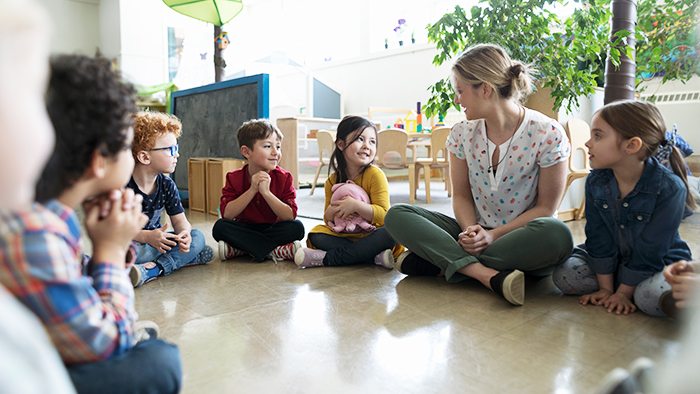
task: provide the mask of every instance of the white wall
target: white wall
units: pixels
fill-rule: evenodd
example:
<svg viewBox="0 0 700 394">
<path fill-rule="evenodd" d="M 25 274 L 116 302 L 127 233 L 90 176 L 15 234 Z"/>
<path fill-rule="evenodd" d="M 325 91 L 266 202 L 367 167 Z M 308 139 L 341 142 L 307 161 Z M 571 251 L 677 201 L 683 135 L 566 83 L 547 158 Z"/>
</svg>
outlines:
<svg viewBox="0 0 700 394">
<path fill-rule="evenodd" d="M 448 76 L 451 66 L 449 62 L 437 67 L 432 64 L 432 59 L 437 53 L 434 44 L 415 44 L 393 49 L 351 60 L 332 63 L 311 69 L 311 74 L 321 79 L 330 86 L 343 94 L 345 102 L 344 113 L 349 114 L 366 114 L 369 107 L 408 108 L 416 108 L 416 102 L 426 103 L 430 96 L 427 90 L 430 85 Z"/>
<path fill-rule="evenodd" d="M 259 0 L 246 5 L 242 13 L 223 28 L 230 33 L 231 45 L 223 54 L 229 66 L 226 70 L 228 75 L 244 71 L 246 76 L 264 71 L 271 75 L 271 118 L 299 115 L 302 107 L 306 107 L 304 114 L 310 114 L 312 98 L 309 91 L 310 81 L 314 77 L 343 94 L 342 113 L 366 115 L 368 107 L 415 108 L 417 102 L 426 103 L 429 96 L 426 88 L 449 75 L 450 61 L 437 68 L 431 62 L 437 52 L 433 44 L 418 44 L 369 53 L 366 44 L 359 46 L 361 55 L 352 59 L 336 60 L 312 67 L 266 65 L 254 62 L 280 48 L 278 42 L 292 42 L 301 49 L 314 39 L 305 42 L 304 35 L 322 35 L 329 44 L 339 31 L 348 32 L 332 24 L 309 26 L 298 21 L 304 11 L 283 0 Z M 48 8 L 53 20 L 55 33 L 51 38 L 52 51 L 92 55 L 99 45 L 106 56 L 117 58 L 122 71 L 131 82 L 148 85 L 167 82 L 167 26 L 185 28 L 185 51 L 176 83 L 182 89 L 213 83 L 213 26 L 173 12 L 159 0 L 38 0 Z M 700 111 L 695 103 L 687 105 L 659 104 L 669 126 L 676 122 L 683 137 L 700 153 Z M 563 124 L 573 116 L 590 122 L 591 114 L 602 105 L 602 92 L 590 99 L 583 99 L 579 110 L 570 116 L 561 110 L 559 120 Z M 700 78 L 696 77 L 686 84 L 670 83 L 660 86 L 659 78 L 650 82 L 647 92 L 700 91 Z M 584 186 L 580 181 L 575 183 L 565 198 L 562 210 L 579 204 Z M 367 6 L 368 0 L 352 4 L 348 12 Z M 327 53 L 337 55 L 337 48 Z M 207 53 L 206 59 L 201 59 L 202 53 Z M 353 32 L 359 24 L 353 24 Z"/>
<path fill-rule="evenodd" d="M 167 7 L 161 0 L 100 0 L 100 19 L 103 51 L 106 56 L 117 59 L 119 67 L 125 79 L 138 85 L 154 85 L 169 82 L 168 67 L 168 26 L 185 29 L 185 48 L 181 65 L 181 71 L 190 77 L 180 79 L 178 86 L 182 89 L 198 86 L 213 82 L 214 78 L 213 61 L 214 40 L 213 35 L 213 25 L 184 16 Z M 206 54 L 203 60 L 200 54 Z"/>
<path fill-rule="evenodd" d="M 120 37 L 121 41 L 119 57 L 119 65 L 124 77 L 134 83 L 144 85 L 152 85 L 167 82 L 167 30 L 163 25 L 163 14 L 167 8 L 160 2 L 149 0 L 119 0 Z"/>
<path fill-rule="evenodd" d="M 121 29 L 120 6 L 120 0 L 101 0 L 99 7 L 100 49 L 104 56 L 111 59 L 117 59 L 117 63 L 121 65 Z"/>
<path fill-rule="evenodd" d="M 691 146 L 695 150 L 696 154 L 700 154 L 700 104 L 697 102 L 689 103 L 658 103 L 657 105 L 664 117 L 668 130 L 671 130 L 674 123 L 677 124 L 679 133 Z M 674 81 L 661 85 L 661 78 L 656 78 L 644 84 L 648 87 L 644 94 L 657 94 L 677 92 L 700 91 L 700 77 L 695 76 L 685 84 Z"/>
<path fill-rule="evenodd" d="M 100 45 L 100 41 L 99 0 L 84 0 L 80 1 L 68 0 L 38 0 L 39 3 L 46 7 L 52 20 L 53 28 L 53 33 L 50 38 L 51 53 L 75 53 L 93 56 Z"/>
</svg>

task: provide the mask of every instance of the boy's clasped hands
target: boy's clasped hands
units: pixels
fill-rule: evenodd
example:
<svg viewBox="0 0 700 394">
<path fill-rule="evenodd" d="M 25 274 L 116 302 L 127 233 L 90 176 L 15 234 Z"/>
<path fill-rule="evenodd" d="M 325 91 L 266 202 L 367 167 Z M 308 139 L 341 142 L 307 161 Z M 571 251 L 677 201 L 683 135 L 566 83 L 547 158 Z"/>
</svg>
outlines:
<svg viewBox="0 0 700 394">
<path fill-rule="evenodd" d="M 125 190 L 113 190 L 108 193 L 86 201 L 82 205 L 85 212 L 85 225 L 87 233 L 94 246 L 94 259 L 98 261 L 106 261 L 108 256 L 125 256 L 111 263 L 124 264 L 126 253 L 134 237 L 148 221 L 148 217 L 142 213 L 142 196 L 136 195 L 132 189 Z"/>
<path fill-rule="evenodd" d="M 270 184 L 271 178 L 268 172 L 264 171 L 259 171 L 251 176 L 251 188 L 253 191 L 260 192 L 263 196 L 270 193 Z"/>
</svg>

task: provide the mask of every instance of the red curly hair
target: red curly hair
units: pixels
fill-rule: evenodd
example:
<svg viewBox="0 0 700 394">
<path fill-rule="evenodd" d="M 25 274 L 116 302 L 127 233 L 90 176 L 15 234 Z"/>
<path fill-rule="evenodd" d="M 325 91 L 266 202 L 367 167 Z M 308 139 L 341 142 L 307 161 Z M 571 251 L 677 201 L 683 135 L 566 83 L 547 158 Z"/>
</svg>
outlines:
<svg viewBox="0 0 700 394">
<path fill-rule="evenodd" d="M 168 133 L 172 133 L 179 138 L 182 132 L 182 126 L 181 122 L 176 116 L 160 112 L 142 112 L 135 113 L 134 117 L 135 123 L 133 127 L 134 133 L 132 148 L 132 152 L 134 159 L 138 161 L 137 154 L 141 151 L 147 151 L 154 148 L 157 139 L 163 137 Z"/>
</svg>

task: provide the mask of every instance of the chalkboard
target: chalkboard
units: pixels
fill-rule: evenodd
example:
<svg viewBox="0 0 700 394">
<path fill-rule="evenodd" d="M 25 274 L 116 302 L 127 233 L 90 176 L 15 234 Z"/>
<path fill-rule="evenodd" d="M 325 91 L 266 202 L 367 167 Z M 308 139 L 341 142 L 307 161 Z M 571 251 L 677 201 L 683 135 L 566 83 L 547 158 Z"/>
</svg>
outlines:
<svg viewBox="0 0 700 394">
<path fill-rule="evenodd" d="M 236 158 L 243 159 L 237 140 L 236 132 L 241 125 L 248 120 L 269 117 L 269 76 L 265 73 L 217 83 L 191 89 L 173 92 L 171 98 L 171 112 L 181 120 L 183 125 L 182 134 L 178 141 L 180 155 L 176 169 L 172 176 L 179 190 L 188 190 L 187 160 L 192 157 Z"/>
</svg>

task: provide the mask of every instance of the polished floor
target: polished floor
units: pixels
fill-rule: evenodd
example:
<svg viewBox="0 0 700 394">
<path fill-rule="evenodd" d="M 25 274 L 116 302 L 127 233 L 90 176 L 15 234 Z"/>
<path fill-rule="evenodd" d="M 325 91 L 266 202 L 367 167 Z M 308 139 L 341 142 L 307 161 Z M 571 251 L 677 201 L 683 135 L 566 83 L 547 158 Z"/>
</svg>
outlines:
<svg viewBox="0 0 700 394">
<path fill-rule="evenodd" d="M 442 278 L 415 278 L 374 266 L 298 269 L 292 261 L 253 263 L 247 257 L 222 262 L 217 258 L 206 266 L 188 267 L 136 289 L 136 306 L 141 318 L 159 323 L 163 338 L 180 346 L 184 372 L 183 393 L 591 393 L 603 376 L 614 367 L 625 366 L 639 356 L 648 356 L 662 363 L 676 356 L 680 346 L 678 340 L 682 325 L 671 320 L 650 317 L 638 312 L 628 316 L 609 315 L 602 307 L 578 305 L 577 298 L 563 296 L 548 278 L 527 282 L 525 306 L 513 307 L 474 281 L 448 285 Z M 700 213 L 681 224 L 681 234 L 696 255 L 700 250 Z M 190 221 L 207 235 L 209 246 L 217 247 L 210 233 L 216 217 L 196 212 L 187 212 Z M 584 221 L 568 223 L 577 242 L 584 240 Z M 303 219 L 308 230 L 319 221 Z"/>
</svg>

